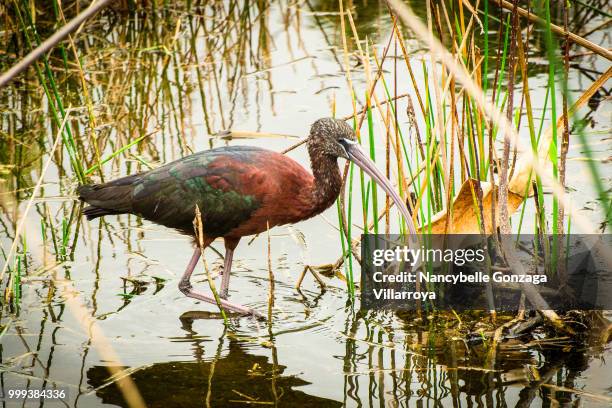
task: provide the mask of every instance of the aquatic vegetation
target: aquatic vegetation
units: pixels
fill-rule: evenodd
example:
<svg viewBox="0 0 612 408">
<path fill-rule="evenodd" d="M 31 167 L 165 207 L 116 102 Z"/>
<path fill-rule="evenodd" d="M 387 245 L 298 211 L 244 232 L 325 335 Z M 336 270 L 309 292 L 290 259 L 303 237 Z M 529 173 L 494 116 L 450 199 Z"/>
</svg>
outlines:
<svg viewBox="0 0 612 408">
<path fill-rule="evenodd" d="M 152 2 L 117 1 L 0 90 L 0 262 L 2 293 L 0 377 L 10 386 L 62 384 L 70 388 L 70 404 L 150 405 L 162 386 L 187 405 L 272 404 L 360 405 L 434 403 L 445 405 L 494 401 L 523 406 L 556 401 L 606 406 L 610 401 L 605 389 L 585 379 L 602 373 L 598 360 L 607 357 L 605 316 L 569 314 L 563 322 L 569 327 L 589 326 L 588 340 L 571 338 L 547 324 L 548 316 L 478 312 L 392 313 L 360 310 L 360 234 L 409 231 L 392 202 L 362 171 L 349 164 L 343 170 L 344 190 L 335 207 L 291 232 L 274 228 L 242 244 L 234 283 L 240 302 L 269 312 L 267 323 L 240 320 L 191 301 L 178 301 L 177 279 L 190 251 L 188 240 L 127 214 L 86 223 L 75 195 L 76 186 L 84 181 L 100 182 L 154 168 L 193 152 L 226 145 L 248 144 L 286 152 L 317 118 L 328 115 L 345 120 L 355 129 L 363 149 L 395 186 L 422 232 L 495 232 L 498 228 L 538 236 L 540 263 L 552 277 L 564 261 L 565 236 L 577 231 L 607 232 L 611 220 L 609 140 L 609 18 L 603 1 L 560 3 L 540 0 L 525 11 L 503 2 L 410 2 L 426 33 L 422 35 L 384 2 L 323 1 L 285 2 Z M 83 1 L 48 2 L 17 0 L 0 4 L 0 73 L 6 70 L 86 6 Z M 208 288 L 224 262 L 215 243 L 194 275 L 194 283 Z M 303 146 L 285 153 L 308 165 Z M 517 149 L 504 124 L 510 123 L 524 149 Z M 484 95 L 475 94 L 461 73 Z M 437 41 L 446 54 L 431 47 Z M 540 169 L 528 157 L 537 156 Z"/>
</svg>

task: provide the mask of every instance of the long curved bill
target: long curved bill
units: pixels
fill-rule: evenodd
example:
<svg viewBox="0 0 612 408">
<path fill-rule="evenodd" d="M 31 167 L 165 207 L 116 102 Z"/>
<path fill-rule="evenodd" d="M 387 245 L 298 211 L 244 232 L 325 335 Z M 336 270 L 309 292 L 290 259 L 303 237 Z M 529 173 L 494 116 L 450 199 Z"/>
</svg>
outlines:
<svg viewBox="0 0 612 408">
<path fill-rule="evenodd" d="M 409 229 L 411 236 L 411 241 L 415 242 L 417 232 L 413 222 L 412 217 L 405 203 L 394 189 L 390 182 L 378 169 L 375 164 L 365 153 L 357 143 L 357 142 L 345 139 L 343 145 L 348 153 L 349 159 L 362 169 L 366 173 L 389 195 L 395 203 L 397 207 L 404 217 Z"/>
</svg>

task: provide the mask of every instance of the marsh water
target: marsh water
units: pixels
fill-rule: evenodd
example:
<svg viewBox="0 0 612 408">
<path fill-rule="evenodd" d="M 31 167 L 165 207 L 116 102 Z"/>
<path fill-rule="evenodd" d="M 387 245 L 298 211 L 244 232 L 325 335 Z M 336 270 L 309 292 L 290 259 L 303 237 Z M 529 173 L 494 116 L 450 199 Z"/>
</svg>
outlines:
<svg viewBox="0 0 612 408">
<path fill-rule="evenodd" d="M 38 194 L 27 213 L 19 261 L 23 266 L 19 304 L 5 304 L 1 315 L 0 384 L 4 390 L 55 385 L 69 390 L 65 404 L 50 401 L 39 406 L 126 406 L 107 367 L 114 366 L 130 374 L 147 405 L 163 407 L 272 405 L 289 406 L 397 406 L 426 407 L 455 406 L 609 406 L 612 396 L 612 370 L 606 362 L 612 355 L 610 345 L 558 342 L 535 347 L 517 346 L 498 354 L 495 362 L 486 362 L 486 351 L 449 337 L 458 324 L 472 324 L 476 333 L 478 320 L 423 319 L 395 313 L 360 311 L 358 298 L 351 302 L 344 280 L 326 277 L 324 291 L 309 274 L 298 291 L 294 286 L 305 264 L 333 264 L 342 252 L 336 207 L 296 226 L 273 228 L 268 235 L 242 239 L 236 251 L 230 289 L 231 300 L 265 312 L 268 307 L 270 262 L 275 282 L 275 304 L 270 322 L 233 317 L 226 327 L 216 307 L 184 297 L 176 286 L 193 250 L 189 239 L 175 232 L 126 214 L 88 222 L 78 214 L 82 208 L 74 193 L 77 183 L 67 152 L 61 148 L 52 155 Z M 142 140 L 91 171 L 93 180 L 108 179 L 148 169 L 196 151 L 224 145 L 249 144 L 280 151 L 307 135 L 311 123 L 320 117 L 353 113 L 347 84 L 337 2 L 307 1 L 289 2 L 210 2 L 199 6 L 179 3 L 136 10 L 108 9 L 88 23 L 75 38 L 75 50 L 68 46 L 49 57 L 85 170 L 141 136 Z M 0 242 L 6 255 L 58 131 L 33 68 L 9 89 L 0 90 L 1 184 Z M 604 90 L 579 116 L 589 118 L 586 131 L 606 186 L 611 184 L 610 102 Z M 596 225 L 604 220 L 579 143 L 571 143 L 568 162 L 568 189 L 573 203 Z M 393 27 L 383 2 L 355 2 L 353 10 L 357 32 L 379 56 Z M 609 64 L 591 55 L 573 60 L 568 89 L 576 99 Z M 535 112 L 541 113 L 548 78 L 543 46 L 535 35 L 531 55 L 530 85 Z M 66 302 L 66 292 L 79 299 L 116 354 L 117 359 L 109 362 L 100 352 L 103 343 Z M 419 84 L 424 86 L 424 72 L 429 65 L 427 50 L 409 34 L 405 34 Z M 359 102 L 367 89 L 363 65 L 351 42 L 348 62 Z M 411 92 L 406 69 L 397 49 L 384 61 L 387 74 L 397 69 L 398 93 Z M 606 20 L 590 8 L 580 11 L 572 28 L 584 33 Z M 51 7 L 37 16 L 42 38 L 50 33 L 57 21 Z M 589 35 L 590 40 L 608 49 L 612 44 L 609 28 Z M 210 249 L 205 256 L 213 272 L 222 267 L 222 258 Z M 14 43 L 0 56 L 4 68 L 16 59 Z M 309 163 L 303 146 L 288 154 L 307 167 Z M 203 267 L 193 277 L 197 287 L 208 290 Z M 405 100 L 398 107 L 401 123 L 407 123 Z M 411 2 L 424 19 L 425 3 Z M 81 77 L 73 52 L 77 52 L 86 78 Z M 522 228 L 532 231 L 532 217 L 527 216 Z M 213 243 L 216 250 L 223 252 L 223 243 Z M 530 200 L 525 213 L 535 211 Z"/>
</svg>

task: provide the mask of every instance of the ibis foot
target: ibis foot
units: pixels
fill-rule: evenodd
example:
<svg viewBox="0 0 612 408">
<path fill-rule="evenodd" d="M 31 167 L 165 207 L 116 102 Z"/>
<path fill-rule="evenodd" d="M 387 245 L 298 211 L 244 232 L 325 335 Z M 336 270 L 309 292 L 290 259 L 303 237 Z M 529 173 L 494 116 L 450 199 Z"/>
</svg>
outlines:
<svg viewBox="0 0 612 408">
<path fill-rule="evenodd" d="M 261 314 L 254 310 L 245 306 L 238 304 L 230 302 L 224 299 L 219 299 L 219 303 L 222 308 L 228 311 L 235 312 L 244 315 L 251 315 L 257 318 L 264 318 Z M 179 288 L 186 296 L 206 302 L 217 306 L 217 302 L 213 296 L 207 295 L 194 291 L 190 283 L 182 280 L 179 284 Z"/>
<path fill-rule="evenodd" d="M 221 288 L 219 303 L 222 308 L 228 311 L 236 312 L 243 315 L 251 315 L 259 319 L 265 318 L 264 316 L 254 310 L 244 306 L 226 301 L 229 285 L 229 276 L 231 268 L 231 264 L 233 249 L 228 249 L 226 256 Z M 196 248 L 180 282 L 178 286 L 180 291 L 189 297 L 197 299 L 217 306 L 217 302 L 214 296 L 204 294 L 194 291 L 190 282 L 190 278 L 201 255 L 201 250 Z"/>
</svg>

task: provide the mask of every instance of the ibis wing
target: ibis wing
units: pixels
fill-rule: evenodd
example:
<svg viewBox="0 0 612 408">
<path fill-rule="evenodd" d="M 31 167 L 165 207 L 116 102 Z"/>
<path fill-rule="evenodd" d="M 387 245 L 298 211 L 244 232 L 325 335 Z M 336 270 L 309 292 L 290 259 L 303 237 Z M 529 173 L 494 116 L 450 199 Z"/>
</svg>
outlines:
<svg viewBox="0 0 612 408">
<path fill-rule="evenodd" d="M 222 236 L 248 220 L 261 205 L 263 199 L 261 195 L 250 191 L 253 184 L 261 182 L 263 175 L 255 164 L 252 156 L 261 149 L 234 148 L 216 149 L 195 154 L 143 174 L 133 190 L 132 212 L 157 223 L 189 233 L 193 233 L 193 224 L 196 204 L 201 211 L 205 233 L 210 236 Z"/>
</svg>

